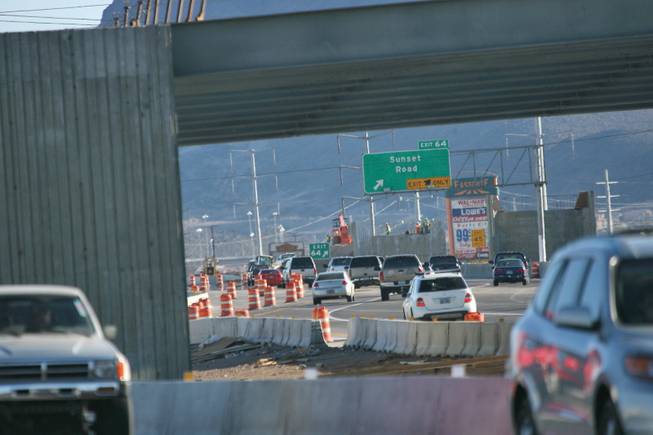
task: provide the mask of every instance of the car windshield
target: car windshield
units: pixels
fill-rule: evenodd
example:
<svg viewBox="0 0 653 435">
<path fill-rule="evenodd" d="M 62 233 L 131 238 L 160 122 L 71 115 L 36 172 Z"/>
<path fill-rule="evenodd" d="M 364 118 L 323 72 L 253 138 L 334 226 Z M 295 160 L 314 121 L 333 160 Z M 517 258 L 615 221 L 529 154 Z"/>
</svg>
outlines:
<svg viewBox="0 0 653 435">
<path fill-rule="evenodd" d="M 302 268 L 313 268 L 313 263 L 310 257 L 295 257 L 294 259 L 293 257 L 291 264 L 293 269 Z"/>
<path fill-rule="evenodd" d="M 351 262 L 350 266 L 351 268 L 360 267 L 377 267 L 379 266 L 379 262 L 377 258 L 375 257 L 354 257 Z"/>
<path fill-rule="evenodd" d="M 653 259 L 624 260 L 619 267 L 617 274 L 615 292 L 616 307 L 619 320 L 624 324 L 629 325 L 653 325 L 653 276 L 650 271 L 653 270 Z"/>
<path fill-rule="evenodd" d="M 93 334 L 94 330 L 88 314 L 79 298 L 67 296 L 31 295 L 13 295 L 0 297 L 0 334 L 20 335 L 24 333 L 42 334 L 49 333 L 71 333 L 89 336 Z"/>
<path fill-rule="evenodd" d="M 344 279 L 344 273 L 342 272 L 334 272 L 332 273 L 323 273 L 318 275 L 317 281 L 336 280 L 340 280 Z"/>
<path fill-rule="evenodd" d="M 523 267 L 523 263 L 521 260 L 515 259 L 509 259 L 505 260 L 501 260 L 495 265 L 498 267 Z"/>
<path fill-rule="evenodd" d="M 451 290 L 466 289 L 467 285 L 462 277 L 440 277 L 442 278 L 430 279 L 425 279 L 421 281 L 419 288 L 419 293 L 431 292 L 446 291 Z"/>
<path fill-rule="evenodd" d="M 401 256 L 399 257 L 391 257 L 387 258 L 384 264 L 384 268 L 390 268 L 411 267 L 419 267 L 419 262 L 416 257 L 412 256 Z"/>
<path fill-rule="evenodd" d="M 339 258 L 333 258 L 331 262 L 331 266 L 346 266 L 350 264 L 351 262 L 351 258 L 345 257 L 341 257 Z"/>
</svg>

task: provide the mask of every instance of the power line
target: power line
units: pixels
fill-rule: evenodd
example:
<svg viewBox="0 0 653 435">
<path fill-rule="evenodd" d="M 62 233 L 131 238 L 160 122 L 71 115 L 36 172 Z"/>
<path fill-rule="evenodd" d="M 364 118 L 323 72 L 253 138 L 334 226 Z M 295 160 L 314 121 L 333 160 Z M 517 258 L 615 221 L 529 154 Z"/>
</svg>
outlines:
<svg viewBox="0 0 653 435">
<path fill-rule="evenodd" d="M 74 9 L 87 8 L 100 7 L 104 7 L 108 6 L 111 2 L 110 1 L 100 4 L 92 4 L 73 6 L 62 7 L 46 8 L 29 9 L 17 10 L 12 10 L 0 11 L 0 15 L 11 13 L 32 12 L 46 11 L 57 10 Z"/>
<path fill-rule="evenodd" d="M 85 21 L 96 22 L 100 20 L 100 18 L 94 19 L 90 18 L 74 17 L 67 17 L 49 16 L 35 15 L 13 14 L 4 14 L 3 12 L 0 16 L 4 17 L 23 18 L 35 18 L 42 19 L 65 20 L 72 20 Z"/>
<path fill-rule="evenodd" d="M 94 25 L 90 23 L 81 23 L 59 22 L 44 22 L 40 21 L 22 20 L 24 21 L 16 20 L 4 20 L 0 19 L 0 22 L 9 23 L 35 24 L 48 25 L 59 25 L 78 26 L 91 27 Z"/>
</svg>

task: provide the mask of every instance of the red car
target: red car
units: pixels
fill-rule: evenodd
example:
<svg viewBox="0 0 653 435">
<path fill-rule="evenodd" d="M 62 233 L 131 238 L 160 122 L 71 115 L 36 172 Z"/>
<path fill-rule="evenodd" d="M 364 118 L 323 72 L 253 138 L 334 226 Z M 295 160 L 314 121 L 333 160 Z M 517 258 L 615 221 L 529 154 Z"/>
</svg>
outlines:
<svg viewBox="0 0 653 435">
<path fill-rule="evenodd" d="M 280 271 L 276 269 L 265 269 L 260 272 L 262 279 L 266 280 L 267 284 L 271 286 L 281 286 L 283 281 L 282 275 Z"/>
</svg>

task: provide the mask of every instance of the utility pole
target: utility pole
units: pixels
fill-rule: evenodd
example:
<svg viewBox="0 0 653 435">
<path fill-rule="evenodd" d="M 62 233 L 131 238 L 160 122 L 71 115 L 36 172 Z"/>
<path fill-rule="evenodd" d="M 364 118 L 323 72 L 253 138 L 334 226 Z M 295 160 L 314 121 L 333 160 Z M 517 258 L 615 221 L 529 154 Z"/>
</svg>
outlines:
<svg viewBox="0 0 653 435">
<path fill-rule="evenodd" d="M 546 174 L 544 160 L 544 148 L 542 128 L 542 119 L 539 115 L 536 119 L 536 132 L 537 144 L 536 148 L 537 174 L 537 184 L 536 182 L 538 196 L 537 213 L 538 241 L 539 262 L 543 262 L 547 261 L 546 242 L 545 212 L 548 208 L 546 182 Z"/>
<path fill-rule="evenodd" d="M 609 174 L 608 169 L 604 169 L 604 181 L 595 183 L 598 185 L 605 185 L 606 195 L 597 196 L 597 198 L 605 198 L 607 201 L 607 207 L 608 229 L 608 233 L 611 234 L 613 233 L 613 214 L 612 202 L 612 198 L 620 197 L 620 195 L 611 195 L 610 184 L 618 184 L 618 182 L 609 180 Z"/>
<path fill-rule="evenodd" d="M 251 151 L 252 174 L 253 182 L 255 213 L 257 237 L 258 251 L 258 255 L 263 255 L 263 250 L 261 230 L 260 217 L 260 207 L 258 195 L 258 187 L 256 169 L 256 163 L 255 150 L 253 149 L 249 151 Z"/>
<path fill-rule="evenodd" d="M 415 193 L 416 205 L 416 212 L 417 222 L 421 222 L 421 216 L 422 218 L 421 212 L 420 195 L 419 191 Z"/>
<path fill-rule="evenodd" d="M 369 199 L 370 216 L 371 228 L 371 233 L 372 237 L 376 236 L 376 216 L 375 209 L 374 196 L 370 194 Z M 366 130 L 364 137 L 366 154 L 369 154 L 370 152 L 369 134 Z"/>
</svg>

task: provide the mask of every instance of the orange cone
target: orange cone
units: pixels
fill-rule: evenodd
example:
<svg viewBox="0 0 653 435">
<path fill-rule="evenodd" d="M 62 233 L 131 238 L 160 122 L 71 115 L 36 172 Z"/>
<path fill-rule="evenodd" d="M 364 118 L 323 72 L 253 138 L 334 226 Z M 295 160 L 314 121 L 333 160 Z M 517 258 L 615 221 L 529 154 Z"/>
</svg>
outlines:
<svg viewBox="0 0 653 435">
<path fill-rule="evenodd" d="M 236 299 L 237 291 L 237 289 L 236 282 L 232 281 L 229 281 L 227 284 L 227 291 L 228 293 L 234 301 Z"/>
<path fill-rule="evenodd" d="M 248 282 L 249 276 L 248 278 L 248 273 L 244 272 L 246 273 L 242 273 L 241 278 L 241 290 L 247 290 L 248 286 Z"/>
<path fill-rule="evenodd" d="M 199 317 L 201 318 L 208 317 L 212 317 L 212 312 L 210 303 L 207 297 L 204 299 L 200 299 L 199 304 Z"/>
<path fill-rule="evenodd" d="M 247 309 L 238 309 L 235 311 L 236 317 L 240 317 L 249 318 L 250 316 L 249 310 Z"/>
<path fill-rule="evenodd" d="M 188 307 L 188 314 L 189 320 L 194 320 L 198 319 L 199 315 L 199 309 L 198 305 L 195 303 Z"/>
<path fill-rule="evenodd" d="M 216 270 L 214 275 L 215 277 L 217 290 L 222 291 L 224 291 L 224 283 L 223 274 L 220 272 Z"/>
<path fill-rule="evenodd" d="M 472 312 L 465 314 L 464 319 L 466 321 L 472 321 L 483 322 L 485 321 L 484 314 L 485 313 L 475 312 Z"/>
<path fill-rule="evenodd" d="M 317 317 L 320 322 L 320 326 L 321 328 L 324 341 L 328 343 L 333 342 L 333 338 L 332 338 L 330 325 L 329 314 L 327 308 L 323 306 L 319 306 L 317 309 Z"/>
<path fill-rule="evenodd" d="M 264 297 L 265 293 L 265 289 L 267 285 L 267 281 L 261 278 L 257 278 L 255 281 L 255 285 L 258 292 L 259 297 Z"/>
<path fill-rule="evenodd" d="M 229 293 L 225 293 L 220 294 L 221 310 L 221 317 L 231 317 L 235 316 L 234 311 L 233 301 Z"/>
<path fill-rule="evenodd" d="M 291 281 L 288 285 L 286 289 L 286 303 L 296 302 L 297 301 L 297 297 L 296 290 L 294 282 Z"/>
<path fill-rule="evenodd" d="M 266 286 L 265 291 L 264 307 L 265 306 L 274 306 L 276 305 L 276 301 L 275 288 L 271 286 Z"/>
<path fill-rule="evenodd" d="M 251 311 L 260 309 L 261 305 L 260 306 L 260 301 L 258 291 L 256 287 L 252 288 L 248 288 L 248 294 L 249 310 Z"/>
</svg>

